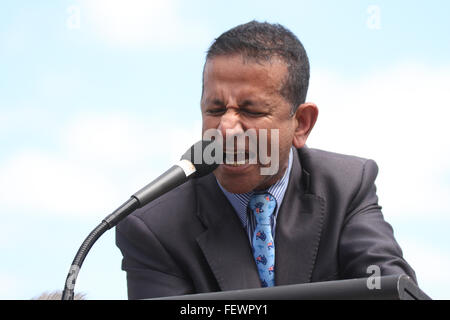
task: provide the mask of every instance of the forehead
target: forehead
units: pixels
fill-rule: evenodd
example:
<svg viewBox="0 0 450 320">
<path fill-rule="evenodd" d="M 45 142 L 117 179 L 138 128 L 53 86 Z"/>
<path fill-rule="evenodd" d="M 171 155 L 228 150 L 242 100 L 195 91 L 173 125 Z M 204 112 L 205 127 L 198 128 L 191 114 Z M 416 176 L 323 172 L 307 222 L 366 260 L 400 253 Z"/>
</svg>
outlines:
<svg viewBox="0 0 450 320">
<path fill-rule="evenodd" d="M 273 58 L 269 61 L 256 61 L 253 59 L 244 59 L 242 55 L 232 55 L 230 56 L 219 56 L 208 59 L 205 64 L 203 77 L 204 91 L 231 90 L 234 92 L 257 91 L 262 91 L 266 93 L 279 93 L 283 85 L 287 75 L 287 67 L 285 62 L 278 58 Z"/>
</svg>

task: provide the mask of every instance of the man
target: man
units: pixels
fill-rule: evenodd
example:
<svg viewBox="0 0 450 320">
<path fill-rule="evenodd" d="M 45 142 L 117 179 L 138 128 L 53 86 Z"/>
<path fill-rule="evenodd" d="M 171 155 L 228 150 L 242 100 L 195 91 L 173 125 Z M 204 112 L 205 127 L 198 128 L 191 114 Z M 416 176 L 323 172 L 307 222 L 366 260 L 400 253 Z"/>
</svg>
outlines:
<svg viewBox="0 0 450 320">
<path fill-rule="evenodd" d="M 245 161 L 221 164 L 212 174 L 186 183 L 132 214 L 117 226 L 117 244 L 124 255 L 122 267 L 127 273 L 128 293 L 130 299 L 208 292 L 353 278 L 368 277 L 368 267 L 377 266 L 382 275 L 407 274 L 415 280 L 415 273 L 403 258 L 401 250 L 394 238 L 391 226 L 384 221 L 378 201 L 374 182 L 377 174 L 377 167 L 374 161 L 312 149 L 304 145 L 317 119 L 318 109 L 315 104 L 305 102 L 309 78 L 309 63 L 305 50 L 296 36 L 282 26 L 252 21 L 229 30 L 216 39 L 208 51 L 203 73 L 203 89 L 201 103 L 203 130 L 217 129 L 226 140 L 254 129 L 259 137 L 264 129 L 269 137 L 277 133 L 277 143 L 269 143 L 270 155 L 278 154 L 276 170 L 270 174 L 262 174 L 262 169 L 273 166 L 274 158 L 268 163 L 250 163 L 248 146 L 241 150 L 224 147 L 224 152 L 234 160 L 240 152 L 245 154 Z"/>
</svg>

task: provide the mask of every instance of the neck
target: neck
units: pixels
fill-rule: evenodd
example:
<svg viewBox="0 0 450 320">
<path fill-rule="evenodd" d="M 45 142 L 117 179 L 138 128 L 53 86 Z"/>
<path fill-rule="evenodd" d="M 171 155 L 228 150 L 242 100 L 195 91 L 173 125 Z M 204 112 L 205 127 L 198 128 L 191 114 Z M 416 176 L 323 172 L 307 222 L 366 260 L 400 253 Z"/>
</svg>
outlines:
<svg viewBox="0 0 450 320">
<path fill-rule="evenodd" d="M 268 177 L 268 180 L 265 180 L 253 190 L 257 191 L 261 191 L 266 190 L 276 183 L 282 179 L 288 169 L 290 156 L 290 151 L 288 156 L 280 167 L 279 171 L 275 175 Z"/>
</svg>

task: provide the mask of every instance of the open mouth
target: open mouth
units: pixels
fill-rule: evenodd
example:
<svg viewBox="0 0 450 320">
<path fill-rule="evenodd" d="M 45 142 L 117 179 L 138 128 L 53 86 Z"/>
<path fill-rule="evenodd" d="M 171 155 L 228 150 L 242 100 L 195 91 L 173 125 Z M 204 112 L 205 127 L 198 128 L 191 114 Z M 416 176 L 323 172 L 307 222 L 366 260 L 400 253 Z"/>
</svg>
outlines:
<svg viewBox="0 0 450 320">
<path fill-rule="evenodd" d="M 235 167 L 244 166 L 250 164 L 256 164 L 256 156 L 251 153 L 247 151 L 228 151 L 224 150 L 223 154 L 224 156 L 223 158 L 224 164 L 230 166 Z"/>
</svg>

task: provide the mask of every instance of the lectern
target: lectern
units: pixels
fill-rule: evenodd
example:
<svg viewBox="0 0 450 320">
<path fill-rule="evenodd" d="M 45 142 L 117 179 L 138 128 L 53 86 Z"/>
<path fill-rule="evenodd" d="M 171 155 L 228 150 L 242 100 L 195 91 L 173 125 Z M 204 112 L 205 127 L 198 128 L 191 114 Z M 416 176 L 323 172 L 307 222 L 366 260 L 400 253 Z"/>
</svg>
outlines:
<svg viewBox="0 0 450 320">
<path fill-rule="evenodd" d="M 267 288 L 248 289 L 208 293 L 193 294 L 180 296 L 175 296 L 159 298 L 156 300 L 431 300 L 431 298 L 426 294 L 406 275 L 381 276 L 376 282 L 376 286 L 371 285 L 373 278 L 366 278 L 320 282 L 302 284 L 278 286 Z"/>
</svg>

